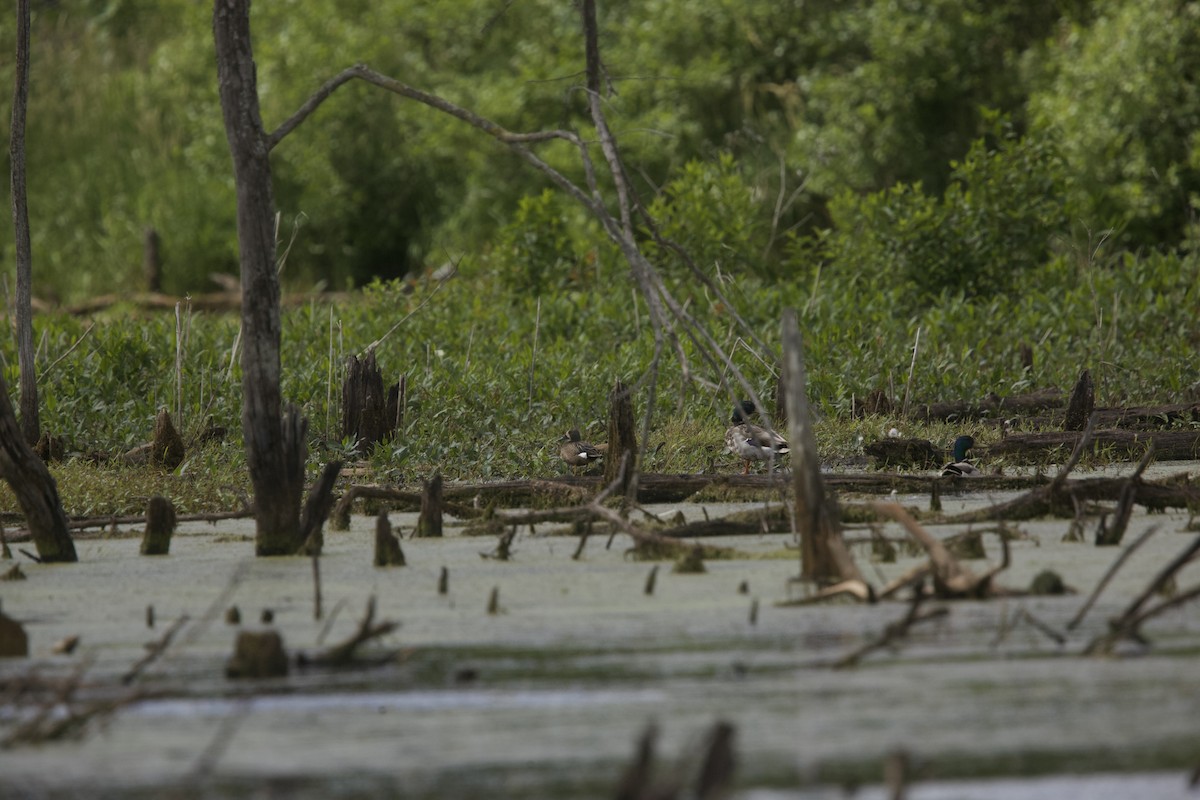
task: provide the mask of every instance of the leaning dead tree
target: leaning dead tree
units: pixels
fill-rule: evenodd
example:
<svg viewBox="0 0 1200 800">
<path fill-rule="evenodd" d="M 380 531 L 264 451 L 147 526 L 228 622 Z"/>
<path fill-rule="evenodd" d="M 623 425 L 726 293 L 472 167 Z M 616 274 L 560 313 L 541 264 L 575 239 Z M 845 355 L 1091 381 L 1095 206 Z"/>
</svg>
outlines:
<svg viewBox="0 0 1200 800">
<path fill-rule="evenodd" d="M 579 4 L 585 48 L 585 91 L 588 113 L 593 129 L 586 138 L 573 130 L 559 129 L 525 133 L 515 132 L 441 97 L 413 87 L 361 64 L 348 67 L 328 80 L 285 121 L 257 145 L 269 150 L 296 128 L 340 87 L 356 78 L 448 114 L 494 138 L 580 204 L 596 219 L 629 265 L 631 278 L 646 302 L 655 341 L 654 356 L 644 376 L 629 391 L 647 390 L 642 427 L 641 447 L 647 446 L 659 366 L 665 349 L 672 349 L 686 377 L 693 374 L 684 342 L 690 341 L 692 349 L 708 368 L 726 387 L 730 378 L 761 410 L 767 407 L 718 342 L 665 283 L 654 265 L 640 249 L 639 240 L 648 235 L 662 251 L 673 253 L 710 298 L 722 304 L 746 338 L 772 361 L 779 359 L 729 301 L 719 284 L 699 267 L 679 244 L 665 238 L 641 201 L 621 157 L 618 142 L 605 117 L 605 87 L 609 84 L 600 55 L 595 0 L 581 0 Z M 553 141 L 565 142 L 577 151 L 585 185 L 578 185 L 535 153 L 534 146 Z M 606 199 L 592 150 L 597 146 L 613 197 Z M 258 122 L 256 103 L 253 121 Z M 629 466 L 637 471 L 636 461 Z M 729 388 L 733 400 L 735 389 Z"/>
<path fill-rule="evenodd" d="M 257 555 L 293 554 L 303 548 L 309 535 L 319 528 L 322 520 L 300 519 L 307 452 L 307 422 L 293 406 L 283 413 L 280 383 L 280 288 L 276 269 L 275 214 L 269 158 L 270 149 L 283 137 L 269 136 L 262 124 L 250 33 L 249 0 L 214 0 L 213 22 L 220 100 L 234 167 L 237 201 L 237 224 L 243 301 L 241 305 L 243 397 L 242 422 L 249 470 L 255 498 L 256 548 Z M 333 480 L 321 480 L 323 491 L 332 491 Z M 328 507 L 327 502 L 308 503 L 313 508 Z"/>
<path fill-rule="evenodd" d="M 44 463 L 25 440 L 19 431 L 5 381 L 0 375 L 0 477 L 9 483 L 24 514 L 40 560 L 44 562 L 76 562 L 77 557 L 57 490 L 56 482 Z"/>
</svg>

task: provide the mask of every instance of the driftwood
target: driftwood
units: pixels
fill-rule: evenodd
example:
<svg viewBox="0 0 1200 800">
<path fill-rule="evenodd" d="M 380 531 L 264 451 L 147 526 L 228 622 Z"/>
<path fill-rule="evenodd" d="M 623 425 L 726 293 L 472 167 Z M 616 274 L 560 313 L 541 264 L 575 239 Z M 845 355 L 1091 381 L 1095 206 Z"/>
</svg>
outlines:
<svg viewBox="0 0 1200 800">
<path fill-rule="evenodd" d="M 929 469 L 939 469 L 947 462 L 948 452 L 935 447 L 927 439 L 911 438 L 887 438 L 866 444 L 863 448 L 864 453 L 873 459 L 878 467 Z"/>
<path fill-rule="evenodd" d="M 398 537 L 394 534 L 386 512 L 380 512 L 376 520 L 375 545 L 373 562 L 376 567 L 405 566 L 406 562 Z"/>
<path fill-rule="evenodd" d="M 930 534 L 900 506 L 893 503 L 878 502 L 873 504 L 878 512 L 899 522 L 905 529 L 926 551 L 929 556 L 934 595 L 942 599 L 983 598 L 993 593 L 992 578 L 1009 566 L 1009 550 L 1006 536 L 1000 536 L 1003 557 L 1001 564 L 981 575 L 976 575 L 949 552 L 943 542 Z"/>
</svg>

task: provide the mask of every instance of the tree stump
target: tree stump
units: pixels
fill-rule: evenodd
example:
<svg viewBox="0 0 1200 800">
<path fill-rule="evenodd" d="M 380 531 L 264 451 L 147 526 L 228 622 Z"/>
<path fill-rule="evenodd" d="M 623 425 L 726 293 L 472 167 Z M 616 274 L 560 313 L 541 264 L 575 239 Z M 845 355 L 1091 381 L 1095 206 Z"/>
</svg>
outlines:
<svg viewBox="0 0 1200 800">
<path fill-rule="evenodd" d="M 421 508 L 417 524 L 416 537 L 441 537 L 443 533 L 443 517 L 442 478 L 439 472 L 430 479 L 423 482 L 423 489 L 421 497 Z"/>
<path fill-rule="evenodd" d="M 150 498 L 146 513 L 146 525 L 140 551 L 142 555 L 165 555 L 169 553 L 170 541 L 177 524 L 174 507 L 168 499 L 157 495 Z"/>
<path fill-rule="evenodd" d="M 401 406 L 400 401 L 402 380 L 385 389 L 381 371 L 377 365 L 374 351 L 370 350 L 361 361 L 355 355 L 349 358 L 342 393 L 342 438 L 355 441 L 357 452 L 364 455 L 376 444 L 391 439 L 401 419 Z"/>
<path fill-rule="evenodd" d="M 182 439 L 172 422 L 169 412 L 165 408 L 160 410 L 156 418 L 153 438 L 150 453 L 150 461 L 168 470 L 173 470 L 181 464 L 185 456 L 185 447 Z"/>
<path fill-rule="evenodd" d="M 604 480 L 605 484 L 610 484 L 621 477 L 621 492 L 627 490 L 637 466 L 637 458 L 638 448 L 635 421 L 630 390 L 619 380 L 616 380 L 609 396 L 608 450 L 605 456 Z M 621 469 L 626 460 L 628 461 L 622 477 Z"/>
<path fill-rule="evenodd" d="M 406 566 L 406 561 L 398 538 L 393 532 L 386 512 L 379 512 L 376 523 L 374 562 L 375 567 Z"/>
<path fill-rule="evenodd" d="M 29 653 L 28 637 L 23 627 L 20 623 L 0 612 L 0 657 L 28 657 Z"/>
<path fill-rule="evenodd" d="M 1067 431 L 1083 431 L 1087 426 L 1088 420 L 1095 406 L 1094 385 L 1090 374 L 1090 370 L 1084 369 L 1080 374 L 1071 395 L 1067 408 L 1063 429 Z"/>
<path fill-rule="evenodd" d="M 235 651 L 226 665 L 225 672 L 227 678 L 264 678 L 285 676 L 288 672 L 288 660 L 281 636 L 277 631 L 239 631 L 235 644 Z"/>
</svg>

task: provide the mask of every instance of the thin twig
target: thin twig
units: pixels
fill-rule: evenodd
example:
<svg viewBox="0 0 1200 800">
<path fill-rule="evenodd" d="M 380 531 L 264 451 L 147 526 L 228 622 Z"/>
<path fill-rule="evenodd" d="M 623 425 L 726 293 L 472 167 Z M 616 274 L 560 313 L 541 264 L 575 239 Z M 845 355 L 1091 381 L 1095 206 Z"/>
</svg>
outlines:
<svg viewBox="0 0 1200 800">
<path fill-rule="evenodd" d="M 1141 535 L 1120 554 L 1097 584 L 1088 598 L 1065 628 L 1069 631 L 1075 629 L 1082 621 L 1103 590 L 1127 559 L 1155 533 L 1159 530 L 1160 525 L 1151 525 Z"/>
<path fill-rule="evenodd" d="M 54 368 L 79 346 L 95 327 L 96 323 L 92 322 L 88 327 L 70 346 L 68 349 L 41 371 L 38 377 L 39 382 L 44 381 Z"/>
</svg>

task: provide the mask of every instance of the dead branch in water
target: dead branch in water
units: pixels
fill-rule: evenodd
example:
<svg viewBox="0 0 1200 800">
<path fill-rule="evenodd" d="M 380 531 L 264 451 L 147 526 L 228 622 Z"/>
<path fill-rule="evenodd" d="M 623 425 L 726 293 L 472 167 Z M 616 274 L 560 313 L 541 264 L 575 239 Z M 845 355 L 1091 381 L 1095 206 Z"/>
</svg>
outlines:
<svg viewBox="0 0 1200 800">
<path fill-rule="evenodd" d="M 924 613 L 920 612 L 920 607 L 927 594 L 918 590 L 914 592 L 905 616 L 886 625 L 880 635 L 844 656 L 832 665 L 836 670 L 856 666 L 863 657 L 876 650 L 892 646 L 907 637 L 910 630 L 914 625 L 944 617 L 949 614 L 949 609 L 943 606 L 932 609 Z"/>
<path fill-rule="evenodd" d="M 391 633 L 399 627 L 399 623 L 388 620 L 377 623 L 373 622 L 377 603 L 373 594 L 369 599 L 365 613 L 355 633 L 343 642 L 313 656 L 299 655 L 297 659 L 300 666 L 335 667 L 346 666 L 354 662 L 356 651 L 367 642 Z M 392 660 L 398 651 L 394 651 L 377 660 L 383 662 Z"/>
<path fill-rule="evenodd" d="M 934 594 L 941 599 L 982 598 L 993 593 L 992 579 L 997 574 L 1008 567 L 1010 562 L 1007 536 L 1000 536 L 1003 556 L 1001 564 L 981 575 L 977 576 L 950 553 L 942 542 L 930 534 L 901 506 L 895 503 L 877 502 L 872 504 L 877 512 L 900 523 L 911 536 L 924 548 L 930 559 L 930 570 L 932 575 Z"/>
<path fill-rule="evenodd" d="M 1190 602 L 1200 596 L 1200 585 L 1192 587 L 1154 606 L 1145 607 L 1152 596 L 1163 593 L 1164 588 L 1170 584 L 1181 569 L 1197 558 L 1200 553 L 1200 536 L 1196 536 L 1191 543 L 1164 567 L 1138 596 L 1134 599 L 1120 616 L 1109 621 L 1109 632 L 1094 639 L 1085 650 L 1085 654 L 1096 655 L 1109 655 L 1121 641 L 1130 640 L 1142 645 L 1149 645 L 1141 632 L 1141 625 L 1162 613 Z"/>
</svg>

